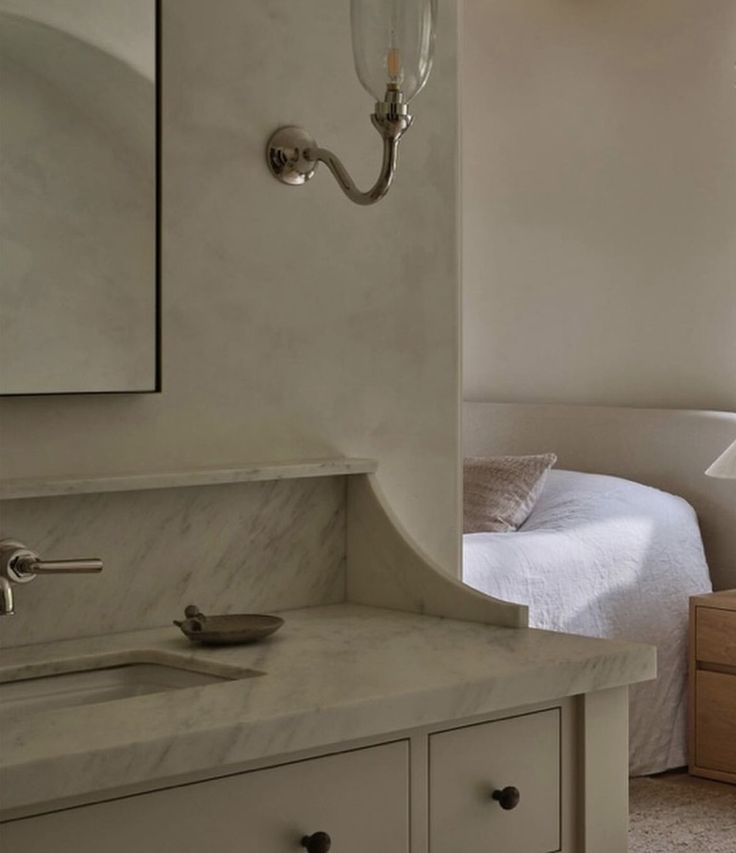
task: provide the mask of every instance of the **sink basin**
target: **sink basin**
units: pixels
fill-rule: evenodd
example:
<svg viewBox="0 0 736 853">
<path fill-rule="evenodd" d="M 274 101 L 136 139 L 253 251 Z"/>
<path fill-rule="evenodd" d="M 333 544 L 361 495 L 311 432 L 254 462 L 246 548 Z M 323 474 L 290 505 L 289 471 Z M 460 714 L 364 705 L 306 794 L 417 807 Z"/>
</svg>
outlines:
<svg viewBox="0 0 736 853">
<path fill-rule="evenodd" d="M 81 667 L 51 674 L 42 674 L 47 666 L 39 665 L 39 673 L 35 676 L 33 667 L 24 671 L 22 678 L 0 679 L 0 720 L 8 716 L 24 716 L 29 713 L 113 701 L 148 694 L 209 685 L 262 674 L 253 670 L 219 665 L 202 667 L 188 661 L 175 665 L 149 660 L 144 658 L 110 665 L 106 660 L 91 668 L 88 661 Z"/>
</svg>

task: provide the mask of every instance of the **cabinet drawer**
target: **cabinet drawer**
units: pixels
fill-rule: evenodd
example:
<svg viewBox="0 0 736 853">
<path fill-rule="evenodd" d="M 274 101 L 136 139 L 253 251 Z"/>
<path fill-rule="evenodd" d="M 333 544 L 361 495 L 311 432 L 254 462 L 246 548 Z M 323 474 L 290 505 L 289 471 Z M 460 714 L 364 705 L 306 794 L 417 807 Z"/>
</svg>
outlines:
<svg viewBox="0 0 736 853">
<path fill-rule="evenodd" d="M 715 664 L 722 664 L 736 666 L 736 611 L 731 611 L 699 606 L 696 611 L 696 656 L 699 661 Z"/>
<path fill-rule="evenodd" d="M 706 671 L 701 670 L 696 673 L 695 726 L 695 764 L 700 768 L 732 773 L 736 773 L 736 675 Z"/>
<path fill-rule="evenodd" d="M 409 853 L 409 750 L 407 740 L 275 767 L 7 823 L 0 827 L 1 850 L 40 853 L 147 853 L 295 853 L 301 849 L 300 840 L 306 833 L 327 832 L 332 840 L 331 853 Z"/>
<path fill-rule="evenodd" d="M 551 709 L 516 717 L 431 735 L 430 741 L 430 853 L 447 853 L 452 850 L 473 853 L 551 853 L 561 848 L 560 827 L 561 801 L 560 783 L 561 709 Z M 515 786 L 521 795 L 518 806 L 505 811 L 493 797 L 493 791 Z"/>
</svg>

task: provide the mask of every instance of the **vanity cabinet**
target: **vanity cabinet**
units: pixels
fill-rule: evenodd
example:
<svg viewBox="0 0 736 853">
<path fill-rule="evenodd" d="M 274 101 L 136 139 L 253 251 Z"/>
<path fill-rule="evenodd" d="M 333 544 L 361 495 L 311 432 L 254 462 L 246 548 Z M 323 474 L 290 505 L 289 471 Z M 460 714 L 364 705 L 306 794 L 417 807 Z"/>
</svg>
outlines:
<svg viewBox="0 0 736 853">
<path fill-rule="evenodd" d="M 8 820 L 0 825 L 0 851 L 7 853 L 304 853 L 303 839 L 321 832 L 329 835 L 329 853 L 625 853 L 627 846 L 627 688 L 616 689 L 474 717 L 456 719 L 344 745 L 329 754 L 302 753 L 267 767 L 244 768 L 227 776 L 187 782 L 137 794 L 123 789 L 106 792 L 106 802 L 56 807 L 61 810 Z M 319 843 L 305 849 L 323 853 L 328 846 Z"/>
<path fill-rule="evenodd" d="M 0 827 L 0 849 L 5 853 L 163 853 L 292 853 L 302 850 L 301 839 L 323 831 L 329 834 L 333 853 L 409 853 L 409 742 L 405 740 L 297 762 L 6 823 Z"/>
<path fill-rule="evenodd" d="M 475 853 L 497 850 L 501 853 L 550 853 L 561 849 L 561 708 L 555 708 L 515 717 L 468 726 L 431 735 L 429 746 L 430 834 L 430 853 L 446 853 L 453 850 Z"/>
<path fill-rule="evenodd" d="M 574 837 L 576 768 L 575 703 L 567 699 L 558 704 L 453 726 L 441 725 L 412 731 L 392 741 L 126 797 L 9 822 L 0 826 L 0 849 L 6 853 L 169 853 L 285 853 L 303 851 L 302 838 L 321 832 L 329 834 L 331 853 L 566 853 L 578 850 Z"/>
</svg>

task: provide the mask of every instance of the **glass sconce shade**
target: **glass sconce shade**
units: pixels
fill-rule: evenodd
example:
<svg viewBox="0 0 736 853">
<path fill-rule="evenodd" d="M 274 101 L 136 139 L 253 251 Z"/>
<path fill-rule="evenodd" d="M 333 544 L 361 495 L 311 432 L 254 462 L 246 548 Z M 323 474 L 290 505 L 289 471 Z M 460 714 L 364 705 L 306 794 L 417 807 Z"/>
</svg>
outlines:
<svg viewBox="0 0 736 853">
<path fill-rule="evenodd" d="M 362 85 L 378 102 L 387 101 L 386 91 L 401 92 L 404 102 L 408 102 L 423 88 L 430 74 L 433 60 L 437 13 L 437 0 L 351 0 L 351 19 L 353 48 L 356 71 Z"/>
</svg>

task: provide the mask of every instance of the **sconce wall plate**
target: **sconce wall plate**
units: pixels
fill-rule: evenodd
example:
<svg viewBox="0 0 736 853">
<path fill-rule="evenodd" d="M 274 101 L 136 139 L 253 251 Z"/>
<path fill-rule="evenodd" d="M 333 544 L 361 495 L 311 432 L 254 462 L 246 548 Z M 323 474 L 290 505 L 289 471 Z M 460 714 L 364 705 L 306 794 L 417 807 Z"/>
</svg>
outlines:
<svg viewBox="0 0 736 853">
<path fill-rule="evenodd" d="M 306 156 L 305 152 L 316 150 L 317 146 L 316 141 L 302 128 L 295 126 L 287 126 L 278 129 L 270 138 L 267 145 L 267 161 L 272 174 L 282 183 L 292 186 L 302 185 L 311 179 L 315 173 L 318 161 Z"/>
</svg>

